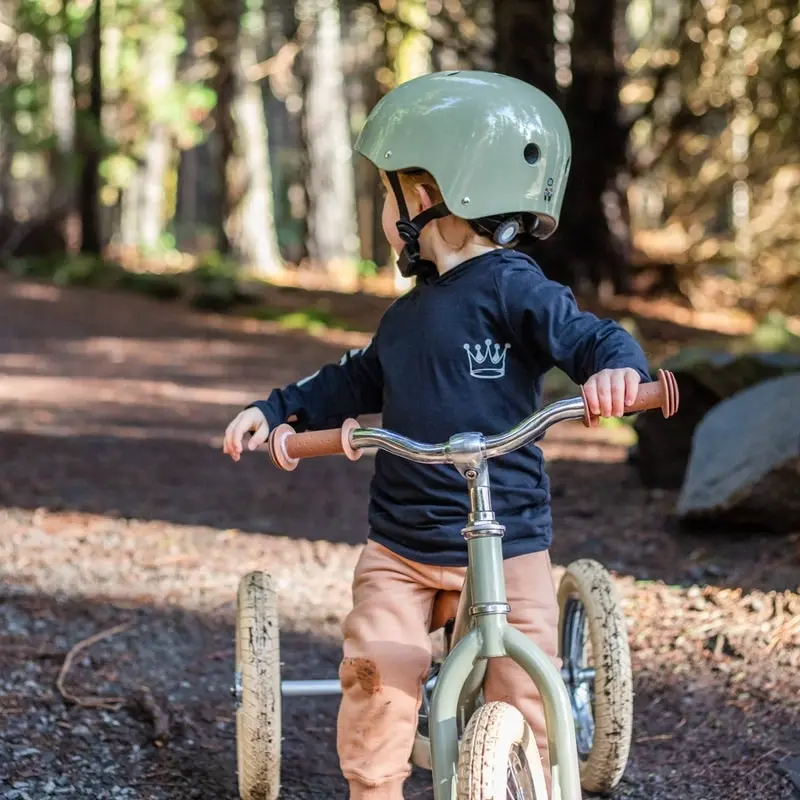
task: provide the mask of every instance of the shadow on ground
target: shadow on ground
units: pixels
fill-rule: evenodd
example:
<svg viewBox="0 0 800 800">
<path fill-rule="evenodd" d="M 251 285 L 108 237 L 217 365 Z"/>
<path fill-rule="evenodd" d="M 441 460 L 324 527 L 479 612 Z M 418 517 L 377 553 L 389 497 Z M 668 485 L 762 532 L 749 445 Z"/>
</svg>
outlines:
<svg viewBox="0 0 800 800">
<path fill-rule="evenodd" d="M 335 459 L 306 461 L 293 474 L 277 471 L 264 453 L 246 454 L 237 465 L 208 445 L 180 439 L 62 436 L 0 432 L 0 506 L 57 511 L 76 511 L 117 517 L 272 534 L 298 539 L 349 544 L 363 543 L 367 532 L 368 488 L 373 462 L 368 456 L 355 463 Z M 549 465 L 556 527 L 552 554 L 558 564 L 580 557 L 594 557 L 613 570 L 644 580 L 662 580 L 669 584 L 709 584 L 768 590 L 795 590 L 800 579 L 796 536 L 682 532 L 673 518 L 674 493 L 648 491 L 641 485 L 633 469 L 623 462 L 583 461 L 555 458 Z"/>
<path fill-rule="evenodd" d="M 215 615 L 154 606 L 108 603 L 38 594 L 19 594 L 7 587 L 0 597 L 0 613 L 12 631 L 1 640 L 3 730 L 0 734 L 0 784 L 35 798 L 51 795 L 54 786 L 72 787 L 72 796 L 83 798 L 133 797 L 153 800 L 236 799 L 235 730 L 229 689 L 233 667 L 233 616 L 229 608 Z M 788 787 L 774 770 L 782 755 L 800 746 L 791 714 L 764 697 L 745 711 L 732 702 L 723 677 L 706 668 L 688 675 L 682 682 L 653 665 L 638 665 L 635 735 L 629 768 L 616 797 L 655 800 L 702 797 L 735 800 L 787 797 Z M 336 698 L 290 698 L 283 703 L 283 799 L 292 800 L 346 797 L 335 751 Z M 139 713 L 80 708 L 63 702 L 53 685 L 68 648 L 93 633 L 124 622 L 130 623 L 129 629 L 91 647 L 77 658 L 66 679 L 70 692 L 85 696 L 126 696 L 144 683 L 170 718 L 170 742 L 163 748 L 153 747 L 151 718 Z M 281 641 L 284 678 L 327 678 L 335 676 L 341 650 L 333 640 L 284 630 Z M 428 775 L 419 771 L 408 784 L 406 798 L 432 798 Z"/>
</svg>

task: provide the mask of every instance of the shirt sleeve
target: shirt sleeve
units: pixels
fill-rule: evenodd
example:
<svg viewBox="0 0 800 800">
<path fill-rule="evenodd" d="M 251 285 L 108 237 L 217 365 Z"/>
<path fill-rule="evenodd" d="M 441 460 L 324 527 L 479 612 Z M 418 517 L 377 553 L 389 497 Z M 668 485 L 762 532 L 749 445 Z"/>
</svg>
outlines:
<svg viewBox="0 0 800 800">
<path fill-rule="evenodd" d="M 313 374 L 282 389 L 274 389 L 267 399 L 250 404 L 261 410 L 271 428 L 295 418 L 292 424 L 298 431 L 315 430 L 338 427 L 348 418 L 363 414 L 378 413 L 382 410 L 383 376 L 374 339 L 365 348 L 352 350 L 345 354 L 338 363 L 327 364 Z"/>
<path fill-rule="evenodd" d="M 611 320 L 602 320 L 593 314 L 579 310 L 572 291 L 564 285 L 547 279 L 538 267 L 532 264 L 529 268 L 508 270 L 498 281 L 498 288 L 508 322 L 520 347 L 533 349 L 533 355 L 539 360 L 544 359 L 546 368 L 557 366 L 579 385 L 585 383 L 591 376 L 604 369 L 629 368 L 635 369 L 645 383 L 651 380 L 646 356 L 637 341 L 618 324 Z"/>
</svg>

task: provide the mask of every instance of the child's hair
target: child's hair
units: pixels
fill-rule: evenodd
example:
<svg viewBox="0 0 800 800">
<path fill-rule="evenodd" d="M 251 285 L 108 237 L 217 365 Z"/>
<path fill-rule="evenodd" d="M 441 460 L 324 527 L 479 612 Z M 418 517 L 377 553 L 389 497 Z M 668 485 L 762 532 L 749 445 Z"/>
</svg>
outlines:
<svg viewBox="0 0 800 800">
<path fill-rule="evenodd" d="M 439 220 L 441 227 L 442 236 L 449 246 L 457 251 L 461 250 L 473 241 L 480 238 L 467 221 L 454 215 L 450 215 Z M 430 173 L 424 170 L 411 170 L 398 172 L 401 187 L 406 197 L 412 196 L 417 186 L 423 187 L 434 205 L 443 202 L 443 196 L 436 181 Z"/>
</svg>

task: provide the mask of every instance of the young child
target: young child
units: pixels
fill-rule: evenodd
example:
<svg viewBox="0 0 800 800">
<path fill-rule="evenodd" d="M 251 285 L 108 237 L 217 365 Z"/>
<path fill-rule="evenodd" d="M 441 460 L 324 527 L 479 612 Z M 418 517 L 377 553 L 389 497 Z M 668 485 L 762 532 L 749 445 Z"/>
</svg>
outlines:
<svg viewBox="0 0 800 800">
<path fill-rule="evenodd" d="M 556 365 L 584 387 L 592 413 L 620 417 L 650 373 L 643 351 L 619 325 L 580 311 L 570 290 L 548 279 L 531 259 L 512 249 L 524 237 L 547 238 L 557 226 L 570 163 L 571 145 L 567 125 L 555 102 L 529 84 L 498 74 L 463 71 L 427 75 L 402 84 L 384 97 L 368 117 L 355 148 L 378 168 L 387 191 L 382 218 L 385 236 L 400 255 L 400 270 L 416 277 L 416 286 L 388 308 L 371 343 L 241 412 L 227 427 L 223 451 L 238 462 L 248 431 L 250 451 L 265 443 L 270 429 L 290 419 L 297 430 L 335 428 L 347 418 L 382 411 L 384 427 L 421 442 L 441 443 L 457 432 L 478 431 L 491 436 L 512 427 L 539 407 L 543 374 Z M 381 452 L 376 458 L 369 510 L 370 535 L 355 570 L 352 610 L 344 622 L 344 658 L 340 668 L 343 693 L 338 723 L 337 748 L 352 800 L 401 800 L 416 728 L 422 683 L 430 667 L 429 627 L 435 594 L 441 590 L 460 590 L 467 561 L 466 543 L 460 534 L 469 510 L 464 481 L 453 467 L 421 465 Z M 491 462 L 492 498 L 497 517 L 506 527 L 503 545 L 510 622 L 536 642 L 557 664 L 557 605 L 548 552 L 552 537 L 548 482 L 540 449 L 531 445 Z M 509 659 L 492 659 L 483 689 L 486 701 L 503 700 L 516 706 L 531 725 L 546 768 L 547 746 L 542 705 L 531 679 Z"/>
</svg>

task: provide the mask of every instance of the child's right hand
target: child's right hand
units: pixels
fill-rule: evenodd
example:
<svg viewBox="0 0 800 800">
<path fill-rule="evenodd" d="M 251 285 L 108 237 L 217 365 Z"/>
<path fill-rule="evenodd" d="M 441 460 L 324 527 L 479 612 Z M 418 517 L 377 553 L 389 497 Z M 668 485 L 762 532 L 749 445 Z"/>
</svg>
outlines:
<svg viewBox="0 0 800 800">
<path fill-rule="evenodd" d="M 269 426 L 262 412 L 258 408 L 250 407 L 239 413 L 228 426 L 225 433 L 223 448 L 223 453 L 230 455 L 235 462 L 239 462 L 242 451 L 244 435 L 250 431 L 252 435 L 248 443 L 248 450 L 253 451 L 266 442 L 269 434 Z"/>
</svg>

